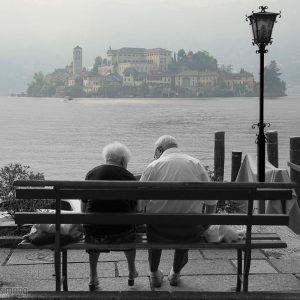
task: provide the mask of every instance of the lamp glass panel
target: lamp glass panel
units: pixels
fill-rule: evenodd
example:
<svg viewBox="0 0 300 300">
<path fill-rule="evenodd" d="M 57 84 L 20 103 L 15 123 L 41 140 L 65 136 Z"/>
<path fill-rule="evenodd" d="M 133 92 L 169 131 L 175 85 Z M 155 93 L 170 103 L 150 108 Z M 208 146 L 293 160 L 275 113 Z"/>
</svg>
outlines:
<svg viewBox="0 0 300 300">
<path fill-rule="evenodd" d="M 254 14 L 250 16 L 250 19 L 252 27 L 254 42 L 256 44 L 258 44 L 258 31 L 257 24 L 258 26 L 256 17 Z"/>
<path fill-rule="evenodd" d="M 256 16 L 257 35 L 257 39 L 258 43 L 262 43 L 267 44 L 270 42 L 272 33 L 273 26 L 276 18 L 276 15 L 262 14 L 260 14 Z"/>
</svg>

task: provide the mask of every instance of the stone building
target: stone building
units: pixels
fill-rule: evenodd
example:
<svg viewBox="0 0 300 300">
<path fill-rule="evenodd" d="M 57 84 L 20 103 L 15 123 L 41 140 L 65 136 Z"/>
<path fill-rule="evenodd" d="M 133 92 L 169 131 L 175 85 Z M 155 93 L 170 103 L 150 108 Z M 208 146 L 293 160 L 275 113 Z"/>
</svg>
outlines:
<svg viewBox="0 0 300 300">
<path fill-rule="evenodd" d="M 101 76 L 88 76 L 83 79 L 83 88 L 86 93 L 90 93 L 92 94 L 97 93 L 99 89 L 102 85 L 103 77 Z"/>
<path fill-rule="evenodd" d="M 150 86 L 157 86 L 165 88 L 166 87 L 171 87 L 171 84 L 172 76 L 168 74 L 153 74 L 147 76 L 146 83 Z"/>
<path fill-rule="evenodd" d="M 249 92 L 253 92 L 254 90 L 255 82 L 254 84 L 254 79 L 253 75 L 247 72 L 239 72 L 241 73 L 237 73 L 227 74 L 225 78 L 223 79 L 225 84 L 228 89 L 233 90 L 238 88 L 242 88 L 244 90 Z"/>
<path fill-rule="evenodd" d="M 122 76 L 123 80 L 123 86 L 126 87 L 133 87 L 141 85 L 146 79 L 146 74 L 137 72 L 135 68 L 126 68 L 124 71 Z"/>
<path fill-rule="evenodd" d="M 218 81 L 218 73 L 214 72 L 202 72 L 191 70 L 187 70 L 175 75 L 175 83 L 176 87 L 188 88 L 205 87 L 211 88 L 216 86 Z"/>
<path fill-rule="evenodd" d="M 108 65 L 117 65 L 123 63 L 147 64 L 151 64 L 151 71 L 155 72 L 160 71 L 167 71 L 169 65 L 172 61 L 172 52 L 161 48 L 148 49 L 142 48 L 134 48 L 124 47 L 118 50 L 108 50 L 107 55 L 107 59 Z"/>
</svg>

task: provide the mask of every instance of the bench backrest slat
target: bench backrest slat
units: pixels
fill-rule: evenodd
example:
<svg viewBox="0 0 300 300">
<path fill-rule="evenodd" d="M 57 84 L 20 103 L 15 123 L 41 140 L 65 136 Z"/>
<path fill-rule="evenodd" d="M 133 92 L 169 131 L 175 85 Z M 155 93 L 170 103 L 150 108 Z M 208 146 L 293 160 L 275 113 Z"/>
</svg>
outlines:
<svg viewBox="0 0 300 300">
<path fill-rule="evenodd" d="M 245 214 L 215 214 L 211 215 L 191 214 L 164 214 L 130 213 L 65 213 L 60 214 L 60 220 L 62 224 L 185 224 L 189 225 L 196 224 L 216 224 L 239 225 L 246 225 L 250 223 L 254 225 L 289 225 L 289 216 L 280 214 L 272 215 L 253 215 L 251 219 Z M 39 213 L 16 213 L 15 222 L 19 224 L 32 224 L 36 223 L 45 224 L 51 224 L 55 223 L 55 214 Z"/>
<path fill-rule="evenodd" d="M 93 187 L 104 188 L 114 188 L 125 187 L 129 189 L 136 188 L 134 187 L 140 188 L 149 187 L 156 188 L 160 188 L 164 187 L 169 188 L 180 188 L 180 187 L 184 189 L 189 188 L 202 188 L 221 189 L 231 187 L 235 189 L 266 188 L 282 188 L 286 189 L 298 187 L 295 183 L 278 183 L 256 182 L 150 182 L 128 181 L 106 181 L 102 180 L 76 181 L 66 181 L 22 180 L 18 180 L 14 182 L 14 186 L 25 187 L 56 187 L 61 188 L 65 187 L 82 188 L 89 188 Z"/>
<path fill-rule="evenodd" d="M 172 200 L 249 200 L 250 192 L 248 189 L 234 189 L 230 187 L 226 189 L 204 188 L 194 188 L 186 189 L 175 187 L 171 189 L 163 187 L 159 188 L 146 187 L 142 189 L 136 187 L 131 189 L 118 187 L 120 188 L 101 189 L 97 188 L 92 189 L 86 188 L 61 188 L 57 190 L 46 188 L 16 188 L 16 197 L 19 199 L 55 199 L 57 196 L 61 199 L 86 199 L 109 200 L 124 200 L 133 199 L 140 200 L 144 199 L 161 200 L 165 199 Z M 265 189 L 252 190 L 252 195 L 255 200 L 286 200 L 291 198 L 292 194 L 292 189 L 271 189 L 267 188 Z"/>
</svg>

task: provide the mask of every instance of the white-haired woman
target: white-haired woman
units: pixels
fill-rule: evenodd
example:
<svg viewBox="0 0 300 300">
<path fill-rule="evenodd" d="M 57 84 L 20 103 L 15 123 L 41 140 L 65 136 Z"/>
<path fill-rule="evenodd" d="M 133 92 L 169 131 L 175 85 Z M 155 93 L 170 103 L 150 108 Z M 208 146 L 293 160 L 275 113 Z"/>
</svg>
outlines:
<svg viewBox="0 0 300 300">
<path fill-rule="evenodd" d="M 134 175 L 127 170 L 127 165 L 130 159 L 131 154 L 129 149 L 123 144 L 115 142 L 105 146 L 102 153 L 105 163 L 105 164 L 97 166 L 87 173 L 86 180 L 117 180 L 124 181 L 135 180 Z M 122 242 L 122 241 L 126 242 L 133 241 L 135 237 L 135 229 L 134 225 L 123 224 L 119 225 L 103 224 L 86 224 L 84 227 L 86 241 L 92 243 L 102 243 L 115 241 Z M 103 213 L 108 212 L 132 212 L 136 210 L 136 201 L 132 200 L 117 200 L 112 201 L 106 200 L 102 201 L 92 200 L 82 200 L 81 209 L 84 212 L 99 212 Z M 90 270 L 90 277 L 89 288 L 91 291 L 97 289 L 99 283 L 97 273 L 97 264 L 100 253 L 100 251 L 94 250 L 86 250 L 89 254 Z M 135 265 L 136 250 L 129 250 L 124 252 L 127 259 L 129 272 L 128 281 L 128 285 L 134 285 L 134 280 L 138 275 Z"/>
</svg>

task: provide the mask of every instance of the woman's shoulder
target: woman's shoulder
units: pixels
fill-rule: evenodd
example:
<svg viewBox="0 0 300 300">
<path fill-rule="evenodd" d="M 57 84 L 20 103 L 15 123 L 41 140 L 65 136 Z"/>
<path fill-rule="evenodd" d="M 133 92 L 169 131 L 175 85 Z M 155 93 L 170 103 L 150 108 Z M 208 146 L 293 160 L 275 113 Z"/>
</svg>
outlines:
<svg viewBox="0 0 300 300">
<path fill-rule="evenodd" d="M 135 181 L 136 179 L 134 175 L 128 170 L 123 168 L 123 174 L 125 178 L 124 180 L 131 180 Z"/>
<path fill-rule="evenodd" d="M 89 171 L 86 175 L 85 179 L 87 180 L 102 179 L 98 177 L 100 177 L 105 174 L 108 170 L 107 165 L 98 165 Z"/>
<path fill-rule="evenodd" d="M 86 176 L 86 180 L 136 180 L 134 175 L 129 171 L 126 169 L 122 167 L 116 166 L 114 165 L 105 164 L 98 166 L 89 171 Z"/>
</svg>

